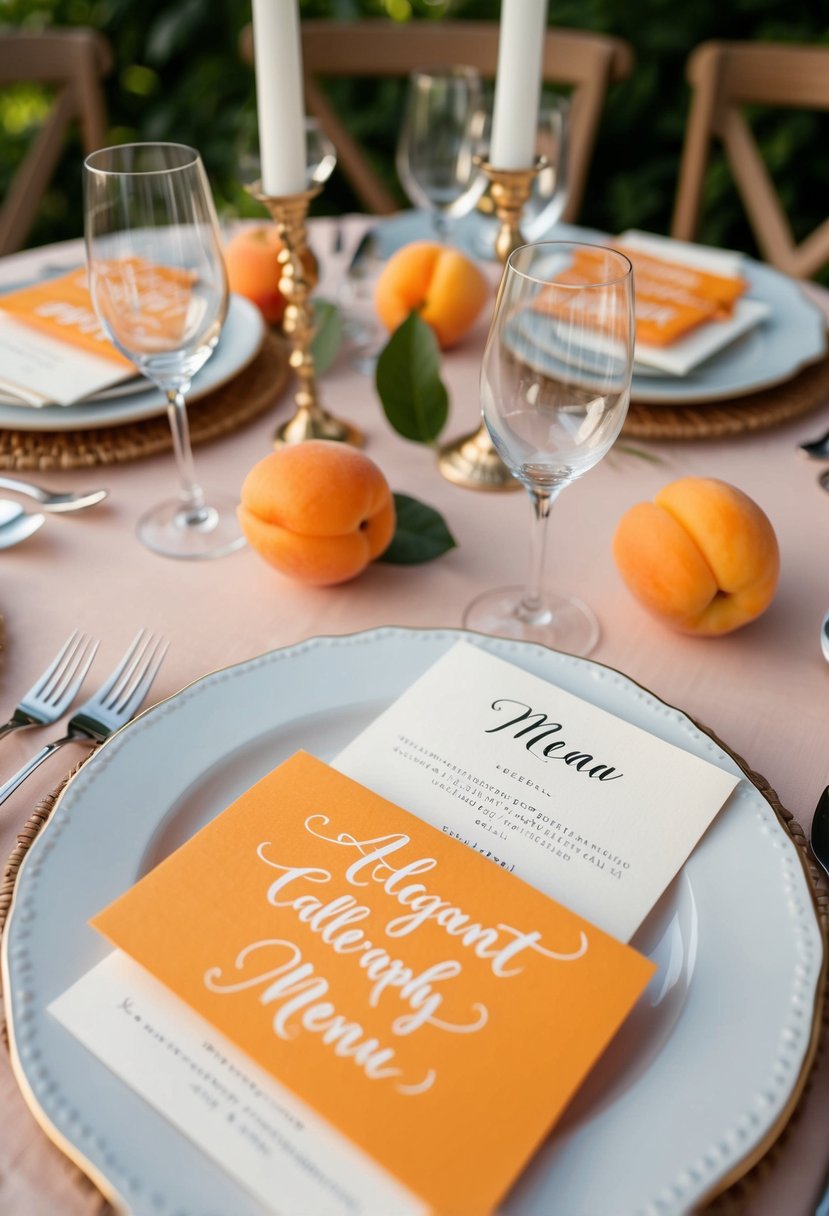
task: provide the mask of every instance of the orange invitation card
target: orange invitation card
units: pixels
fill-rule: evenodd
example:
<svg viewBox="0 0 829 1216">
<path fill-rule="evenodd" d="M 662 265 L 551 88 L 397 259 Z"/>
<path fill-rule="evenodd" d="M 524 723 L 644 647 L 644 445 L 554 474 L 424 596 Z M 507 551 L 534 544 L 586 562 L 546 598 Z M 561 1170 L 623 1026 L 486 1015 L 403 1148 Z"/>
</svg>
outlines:
<svg viewBox="0 0 829 1216">
<path fill-rule="evenodd" d="M 94 919 L 94 926 L 223 1037 L 282 1085 L 434 1212 L 467 1216 L 494 1209 L 643 991 L 654 969 L 649 961 L 484 857 L 305 753 L 298 753 L 254 786 L 216 819 Z"/>
<path fill-rule="evenodd" d="M 639 342 L 658 346 L 669 345 L 702 323 L 728 318 L 739 297 L 745 292 L 748 283 L 742 278 L 724 276 L 647 254 L 620 241 L 613 247 L 628 257 L 634 269 L 636 316 L 636 337 Z M 596 282 L 595 274 L 601 263 L 602 252 L 586 246 L 574 253 L 571 267 L 559 276 L 559 282 L 575 285 Z M 542 292 L 535 304 L 539 310 L 556 312 L 555 297 Z M 601 325 L 601 318 L 597 312 L 596 324 Z"/>
<path fill-rule="evenodd" d="M 636 366 L 672 376 L 684 377 L 771 315 L 770 303 L 751 294 L 750 273 L 739 255 L 631 230 L 611 240 L 612 247 L 626 255 L 634 267 Z M 555 293 L 542 291 L 515 327 L 522 338 L 526 360 L 551 376 L 561 374 L 562 347 L 555 330 L 555 320 L 563 311 Z M 585 246 L 567 264 L 557 264 L 561 280 L 575 286 L 589 282 L 595 275 L 598 253 Z M 600 349 L 607 343 L 607 320 L 590 292 L 572 293 L 585 320 L 593 323 L 594 337 L 588 343 Z"/>
<path fill-rule="evenodd" d="M 27 324 L 54 338 L 114 362 L 134 375 L 134 365 L 117 351 L 106 335 L 94 311 L 88 287 L 86 268 L 80 268 L 65 275 L 40 282 L 3 296 L 0 302 L 3 311 L 11 314 Z"/>
<path fill-rule="evenodd" d="M 0 388 L 25 404 L 36 406 L 51 404 L 69 405 L 92 394 L 136 375 L 136 366 L 117 351 L 107 337 L 95 313 L 88 290 L 86 269 L 81 268 L 0 297 Z"/>
</svg>

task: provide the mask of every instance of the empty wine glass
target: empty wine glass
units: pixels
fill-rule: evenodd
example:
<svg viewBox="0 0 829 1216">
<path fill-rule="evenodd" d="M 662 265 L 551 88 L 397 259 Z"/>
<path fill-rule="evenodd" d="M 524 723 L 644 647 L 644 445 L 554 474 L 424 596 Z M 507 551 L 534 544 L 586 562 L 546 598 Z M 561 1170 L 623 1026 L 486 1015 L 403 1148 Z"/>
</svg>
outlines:
<svg viewBox="0 0 829 1216">
<path fill-rule="evenodd" d="M 568 165 L 569 151 L 569 101 L 563 97 L 543 101 L 539 114 L 536 139 L 536 155 L 543 157 L 546 164 L 534 178 L 531 194 L 522 214 L 522 229 L 529 242 L 536 242 L 548 236 L 550 231 L 560 218 L 568 201 L 569 191 Z"/>
<path fill-rule="evenodd" d="M 486 179 L 477 162 L 477 156 L 482 150 L 483 87 L 478 71 L 469 67 L 457 67 L 450 70 L 437 72 L 416 71 L 410 74 L 406 109 L 397 149 L 397 168 L 400 179 L 411 202 L 431 212 L 436 233 L 444 241 L 448 232 L 448 219 L 466 215 L 475 205 L 486 187 Z"/>
<path fill-rule="evenodd" d="M 508 587 L 484 594 L 468 606 L 463 625 L 481 632 L 538 642 L 579 655 L 587 654 L 598 640 L 599 627 L 593 612 L 578 600 L 547 590 L 543 582 L 546 535 L 551 507 L 562 489 L 601 460 L 619 434 L 628 408 L 634 344 L 633 278 L 631 264 L 622 254 L 604 247 L 551 241 L 519 248 L 509 257 L 499 291 L 481 369 L 482 416 L 499 455 L 529 493 L 535 517 L 531 574 L 526 588 Z"/>
<path fill-rule="evenodd" d="M 569 101 L 563 97 L 542 99 L 536 128 L 535 155 L 544 158 L 546 164 L 533 178 L 531 193 L 522 211 L 521 229 L 528 244 L 548 237 L 563 213 L 568 199 L 569 117 Z M 495 257 L 495 242 L 498 228 L 491 197 L 486 195 L 477 203 L 481 219 L 475 243 L 476 251 L 481 257 L 491 258 Z M 482 125 L 482 141 L 484 148 L 489 146 L 491 126 L 491 105 L 487 104 Z"/>
<path fill-rule="evenodd" d="M 227 553 L 245 544 L 236 517 L 236 498 L 212 496 L 209 504 L 195 479 L 185 401 L 193 377 L 211 355 L 219 339 L 228 304 L 228 289 L 213 201 L 199 153 L 187 146 L 170 143 L 145 143 L 106 148 L 89 155 L 84 166 L 87 260 L 91 297 L 96 312 L 110 339 L 166 397 L 180 484 L 178 497 L 158 505 L 140 519 L 137 532 L 144 544 L 157 553 L 176 558 L 209 558 Z"/>
<path fill-rule="evenodd" d="M 325 184 L 336 167 L 337 159 L 335 145 L 315 117 L 306 116 L 304 120 L 306 157 L 306 174 L 308 187 Z M 242 119 L 240 124 L 236 148 L 236 161 L 239 182 L 246 187 L 259 183 L 261 176 L 261 162 L 258 143 L 258 127 L 255 122 L 249 124 Z"/>
</svg>

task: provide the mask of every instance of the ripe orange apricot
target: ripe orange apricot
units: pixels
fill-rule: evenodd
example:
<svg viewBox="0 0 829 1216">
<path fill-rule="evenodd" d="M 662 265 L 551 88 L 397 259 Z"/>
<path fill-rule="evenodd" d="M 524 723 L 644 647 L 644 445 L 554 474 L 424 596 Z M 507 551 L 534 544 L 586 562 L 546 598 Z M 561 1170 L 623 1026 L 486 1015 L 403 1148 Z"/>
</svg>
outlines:
<svg viewBox="0 0 829 1216">
<path fill-rule="evenodd" d="M 255 464 L 243 483 L 238 515 L 243 532 L 251 547 L 279 571 L 301 582 L 321 586 L 343 582 L 358 575 L 389 546 L 395 530 L 394 499 L 382 471 L 366 455 L 345 444 L 327 440 L 310 440 L 278 449 Z"/>
<path fill-rule="evenodd" d="M 269 325 L 280 325 L 283 316 L 286 302 L 279 288 L 282 271 L 278 256 L 283 247 L 275 226 L 271 224 L 243 228 L 236 232 L 224 248 L 224 257 L 230 290 L 248 299 L 258 307 Z M 307 272 L 315 281 L 318 267 L 313 253 L 308 249 L 302 260 Z"/>
<path fill-rule="evenodd" d="M 432 242 L 420 241 L 404 246 L 390 258 L 379 275 L 375 289 L 375 308 L 382 322 L 391 333 L 416 309 L 433 330 L 441 347 L 446 349 L 461 340 L 478 317 L 489 296 L 489 285 L 478 267 L 459 251 Z"/>
<path fill-rule="evenodd" d="M 652 502 L 635 504 L 620 520 L 613 539 L 613 555 L 624 582 L 635 597 L 656 616 L 685 632 L 712 637 L 733 631 L 758 617 L 770 604 L 779 578 L 780 561 L 776 534 L 767 516 L 749 496 L 730 484 L 715 479 L 686 476 L 663 487 Z"/>
</svg>

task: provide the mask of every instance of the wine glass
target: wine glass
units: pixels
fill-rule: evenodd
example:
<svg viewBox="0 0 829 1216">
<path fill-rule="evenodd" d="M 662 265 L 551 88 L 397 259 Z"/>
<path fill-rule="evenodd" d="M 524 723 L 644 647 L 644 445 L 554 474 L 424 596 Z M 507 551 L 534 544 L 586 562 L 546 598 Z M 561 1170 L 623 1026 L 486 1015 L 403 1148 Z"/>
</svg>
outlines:
<svg viewBox="0 0 829 1216">
<path fill-rule="evenodd" d="M 449 219 L 465 215 L 475 206 L 486 186 L 486 179 L 477 161 L 477 154 L 482 151 L 483 88 L 479 73 L 473 68 L 463 66 L 440 72 L 415 71 L 409 75 L 407 103 L 398 145 L 396 163 L 399 176 L 410 202 L 431 212 L 436 235 L 442 242 L 447 236 Z"/>
<path fill-rule="evenodd" d="M 306 116 L 304 120 L 306 156 L 306 178 L 309 187 L 326 184 L 336 166 L 337 158 L 335 146 L 316 117 Z M 242 120 L 236 145 L 236 161 L 239 182 L 245 187 L 252 187 L 261 181 L 261 161 L 258 144 L 258 125 L 248 125 Z"/>
<path fill-rule="evenodd" d="M 211 355 L 219 339 L 228 306 L 228 289 L 213 201 L 200 157 L 193 148 L 173 143 L 135 143 L 95 151 L 84 161 L 86 249 L 90 291 L 96 313 L 111 340 L 166 397 L 179 478 L 179 496 L 155 507 L 141 518 L 136 531 L 145 545 L 156 553 L 175 558 L 205 558 L 223 555 L 245 544 L 236 517 L 236 498 L 212 496 L 209 504 L 195 479 L 185 401 L 193 377 Z"/>
<path fill-rule="evenodd" d="M 543 102 L 539 112 L 536 141 L 536 154 L 545 160 L 546 164 L 534 178 L 531 194 L 522 214 L 522 230 L 530 244 L 546 237 L 562 215 L 569 196 L 568 162 L 569 154 L 569 100 L 560 97 Z"/>
<path fill-rule="evenodd" d="M 568 200 L 569 116 L 569 102 L 565 97 L 542 99 L 538 116 L 535 145 L 535 155 L 544 158 L 546 164 L 533 178 L 531 193 L 522 211 L 521 229 L 527 243 L 537 242 L 548 237 L 555 224 L 559 221 Z M 485 194 L 477 204 L 481 220 L 475 243 L 477 252 L 482 258 L 495 258 L 495 241 L 499 225 L 495 217 L 491 196 Z M 482 124 L 482 141 L 484 148 L 489 146 L 491 127 L 491 105 L 487 104 Z"/>
<path fill-rule="evenodd" d="M 629 259 L 609 248 L 565 242 L 548 242 L 523 246 L 511 254 L 506 265 L 483 358 L 481 388 L 483 419 L 500 457 L 529 493 L 535 518 L 531 574 L 526 588 L 509 587 L 483 594 L 466 609 L 463 625 L 481 632 L 542 643 L 578 655 L 588 654 L 599 638 L 598 622 L 590 609 L 577 600 L 545 589 L 543 578 L 546 535 L 551 507 L 562 489 L 593 466 L 608 452 L 622 426 L 628 408 L 634 344 L 633 274 Z"/>
</svg>

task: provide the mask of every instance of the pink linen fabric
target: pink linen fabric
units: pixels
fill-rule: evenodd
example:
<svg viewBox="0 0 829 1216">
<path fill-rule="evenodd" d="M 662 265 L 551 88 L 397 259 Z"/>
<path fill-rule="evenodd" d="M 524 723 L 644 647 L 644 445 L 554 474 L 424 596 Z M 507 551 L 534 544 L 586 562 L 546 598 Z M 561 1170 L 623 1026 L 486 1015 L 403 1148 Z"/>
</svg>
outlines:
<svg viewBox="0 0 829 1216">
<path fill-rule="evenodd" d="M 591 603 L 600 618 L 602 638 L 592 658 L 619 669 L 702 723 L 766 777 L 805 829 L 829 772 L 829 668 L 819 653 L 818 629 L 829 602 L 829 495 L 816 484 L 820 467 L 797 454 L 796 443 L 829 427 L 829 404 L 805 418 L 763 433 L 715 442 L 648 443 L 649 461 L 633 450 L 645 444 L 623 441 L 605 461 L 563 493 L 553 512 L 549 564 L 550 580 Z M 102 640 L 93 676 L 106 672 L 142 624 L 167 636 L 172 645 L 152 695 L 160 700 L 206 672 L 318 634 L 339 634 L 390 624 L 414 627 L 459 626 L 464 606 L 482 590 L 524 579 L 531 519 L 525 493 L 489 494 L 460 490 L 439 477 L 432 451 L 396 437 L 384 419 L 372 383 L 342 360 L 321 382 L 328 408 L 364 428 L 368 453 L 382 468 L 393 488 L 427 501 L 442 511 L 460 546 L 434 563 L 420 567 L 373 566 L 361 579 L 337 588 L 309 589 L 283 579 L 249 549 L 214 562 L 173 562 L 146 552 L 133 535 L 142 510 L 176 489 L 172 454 L 120 466 L 36 475 L 56 489 L 110 488 L 108 503 L 82 516 L 53 517 L 27 544 L 0 554 L 0 609 L 5 621 L 5 644 L 0 665 L 0 707 L 5 715 L 72 628 L 81 626 Z M 777 532 L 783 557 L 779 593 L 763 619 L 721 640 L 684 637 L 649 619 L 625 590 L 611 558 L 611 537 L 621 513 L 669 481 L 688 474 L 717 477 L 737 485 L 762 505 Z M 95 1199 L 76 1185 L 22 1102 L 5 1053 L 0 1051 L 0 1103 L 5 1131 L 0 1144 L 0 1210 L 16 1213 L 86 1216 L 98 1210 Z M 829 1064 L 823 1060 L 803 1112 L 776 1165 L 745 1209 L 752 1216 L 803 1216 L 810 1211 L 829 1152 Z M 285 397 L 260 421 L 196 451 L 197 474 L 204 486 L 236 494 L 248 469 L 270 450 L 271 433 L 290 408 Z M 453 402 L 445 438 L 473 429 L 479 417 L 478 375 L 488 319 L 483 316 L 466 341 L 444 357 L 443 372 Z M 79 753 L 66 749 L 40 770 L 0 811 L 0 855 L 7 856 L 36 799 L 53 787 Z M 323 270 L 319 294 L 332 295 L 367 220 L 353 216 L 343 224 L 343 249 L 333 253 L 334 222 L 316 221 L 311 236 Z M 0 262 L 0 287 L 34 275 L 43 264 L 78 265 L 84 256 L 78 242 L 13 256 Z M 25 732 L 2 741 L 2 773 L 12 773 L 51 733 Z M 829 294 L 813 292 L 829 315 Z"/>
</svg>

